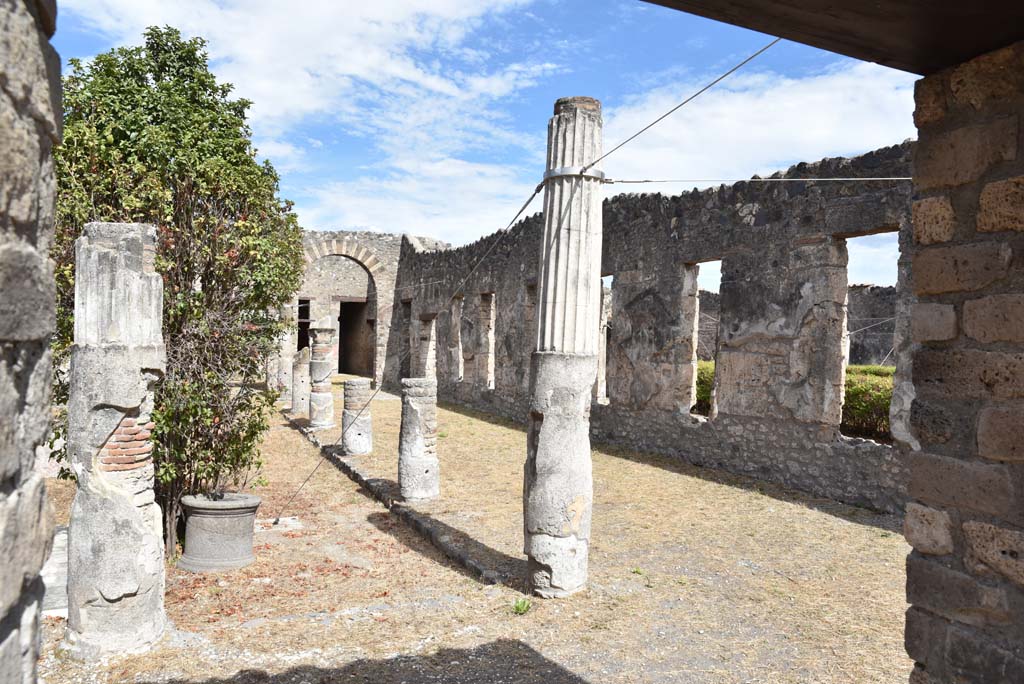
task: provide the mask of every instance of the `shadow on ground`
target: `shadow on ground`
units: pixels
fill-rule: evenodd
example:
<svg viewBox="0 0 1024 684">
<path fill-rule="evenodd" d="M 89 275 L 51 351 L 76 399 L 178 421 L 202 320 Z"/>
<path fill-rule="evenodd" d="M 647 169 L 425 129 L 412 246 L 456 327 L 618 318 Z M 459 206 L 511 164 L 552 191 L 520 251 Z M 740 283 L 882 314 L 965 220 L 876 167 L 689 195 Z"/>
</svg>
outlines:
<svg viewBox="0 0 1024 684">
<path fill-rule="evenodd" d="M 527 593 L 526 581 L 528 565 L 526 559 L 511 556 L 480 542 L 466 533 L 443 522 L 419 510 L 415 526 L 424 528 L 421 532 L 440 542 L 439 550 L 456 563 L 464 574 L 484 584 L 498 583 L 520 592 Z M 423 550 L 394 528 L 403 524 L 387 513 L 381 512 L 368 515 L 368 521 L 380 530 L 390 535 L 409 548 L 422 554 Z M 474 569 L 466 569 L 470 563 Z"/>
<path fill-rule="evenodd" d="M 593 446 L 608 455 L 710 482 L 756 492 L 783 502 L 801 505 L 844 520 L 902 534 L 902 525 L 898 516 L 845 504 L 826 498 L 818 497 L 773 483 L 721 470 L 693 465 L 677 457 L 640 452 L 610 444 L 594 441 Z M 525 461 L 525 425 L 503 418 L 451 403 L 439 402 L 439 407 L 461 415 L 523 433 L 523 457 Z"/>
<path fill-rule="evenodd" d="M 224 678 L 161 680 L 161 684 L 337 684 L 345 682 L 372 684 L 431 684 L 435 683 L 468 684 L 589 684 L 585 680 L 548 659 L 521 641 L 501 639 L 472 649 L 443 649 L 430 656 L 404 656 L 375 660 L 358 660 L 338 668 L 300 666 L 275 674 L 260 670 L 244 670 Z"/>
</svg>

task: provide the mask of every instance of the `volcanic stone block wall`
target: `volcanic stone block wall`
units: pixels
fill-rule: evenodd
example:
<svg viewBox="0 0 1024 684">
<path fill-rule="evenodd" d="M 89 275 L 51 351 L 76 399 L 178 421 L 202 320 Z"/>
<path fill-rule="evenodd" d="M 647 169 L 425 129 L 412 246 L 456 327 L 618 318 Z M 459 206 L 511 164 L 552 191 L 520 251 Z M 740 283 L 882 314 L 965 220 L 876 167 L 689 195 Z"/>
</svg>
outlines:
<svg viewBox="0 0 1024 684">
<path fill-rule="evenodd" d="M 55 30 L 56 6 L 52 0 L 4 0 L 0 5 L 0 147 L 0 279 L 0 541 L 0 681 L 11 684 L 35 683 L 43 583 L 38 574 L 50 550 L 52 519 L 42 479 L 32 471 L 35 448 L 45 440 L 49 429 L 51 360 L 47 341 L 55 326 L 53 275 L 47 253 L 53 232 L 55 188 L 51 152 L 60 135 L 60 61 L 47 40 Z"/>
<path fill-rule="evenodd" d="M 592 435 L 598 439 L 775 481 L 826 497 L 893 511 L 903 507 L 907 469 L 904 443 L 892 447 L 840 436 L 846 340 L 846 237 L 898 231 L 904 244 L 910 237 L 910 183 L 865 181 L 846 183 L 741 183 L 667 198 L 660 195 L 621 195 L 604 202 L 603 276 L 612 276 L 612 307 L 607 370 L 607 403 L 599 396 L 592 409 Z M 496 239 L 493 235 L 461 248 L 425 253 L 410 242 L 404 243 L 397 287 L 410 297 L 410 321 L 436 317 L 437 367 L 439 398 L 525 421 L 528 402 L 529 360 L 536 337 L 536 280 L 542 220 L 538 214 L 513 226 L 480 263 Z M 722 260 L 723 278 L 720 307 L 722 337 L 716 390 L 717 414 L 710 420 L 692 414 L 697 337 L 697 278 L 701 262 Z M 910 176 L 912 144 L 906 143 L 850 159 L 830 159 L 789 169 L 787 178 Z M 465 362 L 487 353 L 492 339 L 478 333 L 493 301 L 494 388 L 483 387 L 467 362 L 459 376 L 457 349 Z M 468 275 L 460 301 L 453 307 L 448 300 Z M 909 386 L 909 367 L 905 363 L 896 380 Z M 903 288 L 899 301 L 913 297 Z"/>
<path fill-rule="evenodd" d="M 913 336 L 920 345 L 912 366 L 917 391 L 910 422 L 922 448 L 912 458 L 905 535 L 914 548 L 907 561 L 907 651 L 918 664 L 910 680 L 916 684 L 1024 681 L 1024 453 L 1020 436 L 1024 420 L 1024 138 L 1021 127 L 1024 116 L 1024 42 L 928 77 L 917 84 L 915 117 L 920 136 L 915 162 L 913 285 L 919 300 L 912 317 Z"/>
</svg>

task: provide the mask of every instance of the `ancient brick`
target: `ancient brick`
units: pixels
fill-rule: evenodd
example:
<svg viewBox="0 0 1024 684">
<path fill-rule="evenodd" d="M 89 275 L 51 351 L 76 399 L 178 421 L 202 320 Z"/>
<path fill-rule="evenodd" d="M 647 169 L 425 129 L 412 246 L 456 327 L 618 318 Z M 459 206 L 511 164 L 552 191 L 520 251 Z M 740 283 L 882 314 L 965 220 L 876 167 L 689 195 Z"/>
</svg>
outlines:
<svg viewBox="0 0 1024 684">
<path fill-rule="evenodd" d="M 916 303 L 913 310 L 911 327 L 913 340 L 917 342 L 944 341 L 954 339 L 957 335 L 957 318 L 954 306 L 950 305 L 926 303 Z"/>
<path fill-rule="evenodd" d="M 982 174 L 998 162 L 1016 159 L 1019 123 L 1017 116 L 1007 116 L 983 123 L 965 126 L 922 139 L 918 145 L 915 160 L 915 184 L 918 190 L 927 190 L 944 187 L 957 186 L 977 180 Z"/>
<path fill-rule="evenodd" d="M 951 91 L 954 99 L 958 104 L 968 104 L 979 111 L 985 103 L 990 100 L 1014 97 L 1024 90 L 1024 54 L 1018 46 L 1011 46 L 982 55 L 960 65 L 953 70 L 949 78 Z"/>
<path fill-rule="evenodd" d="M 1024 425 L 1024 405 L 1010 405 L 988 406 L 979 413 L 977 431 L 977 444 L 979 456 L 996 461 L 1020 462 L 1024 461 L 1024 439 L 1022 439 L 1021 430 Z"/>
<path fill-rule="evenodd" d="M 986 585 L 971 576 L 946 567 L 935 561 L 914 555 L 907 558 L 907 598 L 911 604 L 959 622 L 979 626 L 1008 624 L 1012 618 L 1009 599 L 1004 589 Z"/>
<path fill-rule="evenodd" d="M 914 120 L 917 127 L 923 127 L 937 122 L 943 119 L 947 110 L 945 84 L 942 77 L 937 75 L 917 81 L 915 85 L 915 103 Z"/>
<path fill-rule="evenodd" d="M 1024 231 L 1024 175 L 1009 179 L 990 183 L 984 186 L 980 198 L 976 224 L 978 232 L 1017 231 Z"/>
<path fill-rule="evenodd" d="M 964 305 L 963 318 L 964 332 L 969 336 L 981 342 L 1024 342 L 1024 294 L 1008 294 L 991 296 L 968 301 Z"/>
<path fill-rule="evenodd" d="M 1008 245 L 993 242 L 964 245 L 926 248 L 920 251 L 914 262 L 913 275 L 915 293 L 921 295 L 980 290 L 1005 276 L 1012 258 L 1012 252 Z"/>
<path fill-rule="evenodd" d="M 1016 498 L 1010 474 L 1005 466 L 969 461 L 915 452 L 911 457 L 911 471 L 908 494 L 913 498 L 925 502 L 1000 516 L 1006 516 L 1017 510 Z"/>
<path fill-rule="evenodd" d="M 925 245 L 950 241 L 954 235 L 956 224 L 956 217 L 951 203 L 948 197 L 943 196 L 922 199 L 914 202 L 912 206 L 912 218 L 915 242 Z"/>
<path fill-rule="evenodd" d="M 946 555 L 952 553 L 954 549 L 952 533 L 952 523 L 948 513 L 912 502 L 908 502 L 904 522 L 904 535 L 911 546 L 920 553 L 932 555 Z"/>
<path fill-rule="evenodd" d="M 992 398 L 1007 399 L 1024 398 L 1024 353 L 993 352 L 976 350 L 946 350 L 922 349 L 914 357 L 913 375 L 918 396 L 932 396 L 953 399 L 983 399 Z"/>
<path fill-rule="evenodd" d="M 968 521 L 963 524 L 964 535 L 974 556 L 988 567 L 1019 585 L 1024 586 L 1024 533 L 978 521 Z"/>
</svg>

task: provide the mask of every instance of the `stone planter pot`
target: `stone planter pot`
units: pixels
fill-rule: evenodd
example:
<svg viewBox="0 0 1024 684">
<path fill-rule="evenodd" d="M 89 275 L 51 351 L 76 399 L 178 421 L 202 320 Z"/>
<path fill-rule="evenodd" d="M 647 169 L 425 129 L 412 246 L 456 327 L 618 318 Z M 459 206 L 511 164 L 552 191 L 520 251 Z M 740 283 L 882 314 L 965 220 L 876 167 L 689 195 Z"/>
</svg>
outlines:
<svg viewBox="0 0 1024 684">
<path fill-rule="evenodd" d="M 177 563 L 177 567 L 194 572 L 212 572 L 244 567 L 254 561 L 253 544 L 256 511 L 262 501 L 259 496 L 241 493 L 226 493 L 221 499 L 211 499 L 204 495 L 183 495 L 181 502 L 186 516 L 185 551 Z"/>
</svg>

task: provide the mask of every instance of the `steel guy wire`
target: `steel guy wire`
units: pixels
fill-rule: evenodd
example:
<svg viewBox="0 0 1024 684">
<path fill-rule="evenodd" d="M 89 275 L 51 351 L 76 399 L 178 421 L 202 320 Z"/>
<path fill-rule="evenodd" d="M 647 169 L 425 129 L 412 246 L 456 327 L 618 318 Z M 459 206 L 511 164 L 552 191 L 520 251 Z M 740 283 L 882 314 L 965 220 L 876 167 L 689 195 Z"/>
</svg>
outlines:
<svg viewBox="0 0 1024 684">
<path fill-rule="evenodd" d="M 583 167 L 582 172 L 585 172 L 657 124 L 731 75 L 782 40 L 782 38 L 775 39 L 691 95 L 662 115 L 600 156 L 594 161 Z"/>
</svg>

